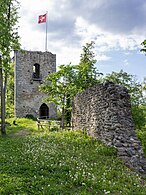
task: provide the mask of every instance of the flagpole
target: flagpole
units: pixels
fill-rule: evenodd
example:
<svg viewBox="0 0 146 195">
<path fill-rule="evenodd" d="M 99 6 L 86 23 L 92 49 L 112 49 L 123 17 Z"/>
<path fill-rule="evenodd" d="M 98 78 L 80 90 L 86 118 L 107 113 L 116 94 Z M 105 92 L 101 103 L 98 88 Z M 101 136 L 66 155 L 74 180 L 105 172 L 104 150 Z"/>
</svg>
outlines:
<svg viewBox="0 0 146 195">
<path fill-rule="evenodd" d="M 48 12 L 46 12 L 46 34 L 45 47 L 45 51 L 47 51 L 47 29 L 48 17 L 47 16 Z"/>
</svg>

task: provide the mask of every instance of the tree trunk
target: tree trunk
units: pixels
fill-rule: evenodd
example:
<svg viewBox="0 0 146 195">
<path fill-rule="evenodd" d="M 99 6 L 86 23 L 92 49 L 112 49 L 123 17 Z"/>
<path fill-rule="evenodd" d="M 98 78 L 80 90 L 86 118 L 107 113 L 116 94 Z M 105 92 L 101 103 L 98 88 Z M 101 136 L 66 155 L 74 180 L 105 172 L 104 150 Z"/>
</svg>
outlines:
<svg viewBox="0 0 146 195">
<path fill-rule="evenodd" d="M 4 74 L 2 62 L 1 58 L 0 61 L 0 66 L 1 64 L 0 71 L 1 87 L 1 133 L 3 136 L 6 135 L 6 130 L 5 126 L 6 126 L 5 120 L 6 108 L 6 101 L 5 103 L 6 94 L 7 78 L 7 74 Z M 8 3 L 8 12 L 7 16 L 8 22 L 8 30 L 11 30 L 9 29 L 10 27 L 10 23 L 11 7 L 11 0 Z M 7 52 L 9 49 L 10 48 L 7 48 Z"/>
<path fill-rule="evenodd" d="M 65 122 L 66 126 L 69 126 L 70 128 L 71 122 L 71 109 L 70 111 L 71 103 L 71 97 L 70 99 L 68 94 L 66 100 L 67 98 L 66 103 L 65 117 Z"/>
<path fill-rule="evenodd" d="M 64 107 L 65 99 L 65 95 L 62 101 L 63 105 L 62 110 L 61 123 L 61 128 L 64 129 L 65 117 L 65 105 Z"/>
<path fill-rule="evenodd" d="M 0 73 L 1 87 L 1 133 L 2 135 L 6 135 L 5 122 L 5 93 L 6 85 L 5 87 L 6 82 L 5 84 L 6 80 L 5 82 L 3 81 L 7 78 L 4 79 L 3 74 L 2 66 L 0 69 Z"/>
<path fill-rule="evenodd" d="M 61 128 L 64 129 L 64 123 L 65 113 L 65 109 L 63 105 L 62 111 L 61 122 Z"/>
</svg>

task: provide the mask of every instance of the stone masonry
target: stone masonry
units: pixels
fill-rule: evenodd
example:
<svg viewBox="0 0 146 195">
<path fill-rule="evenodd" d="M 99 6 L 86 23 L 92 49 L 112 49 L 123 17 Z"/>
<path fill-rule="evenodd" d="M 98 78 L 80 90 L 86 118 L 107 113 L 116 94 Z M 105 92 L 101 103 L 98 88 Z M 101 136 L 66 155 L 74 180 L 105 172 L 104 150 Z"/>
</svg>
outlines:
<svg viewBox="0 0 146 195">
<path fill-rule="evenodd" d="M 18 117 L 24 117 L 27 115 L 32 115 L 35 117 L 39 117 L 40 108 L 43 103 L 43 100 L 47 95 L 39 91 L 39 87 L 44 81 L 44 80 L 48 74 L 53 72 L 56 71 L 56 55 L 49 52 L 29 51 L 16 51 L 15 54 L 15 116 Z M 55 117 L 56 115 L 56 110 L 53 104 L 44 104 L 48 107 L 49 113 L 49 117 Z M 35 70 L 39 75 L 36 77 L 35 75 L 34 68 L 38 68 Z"/>
<path fill-rule="evenodd" d="M 94 88 L 90 88 L 79 94 L 75 97 L 73 105 L 72 118 L 72 125 L 74 130 L 79 129 L 83 130 L 84 129 L 86 130 L 88 135 L 92 136 L 101 140 L 107 145 L 116 147 L 117 149 L 118 155 L 125 163 L 128 167 L 142 174 L 146 175 L 146 161 L 140 142 L 137 137 L 134 130 L 134 125 L 131 113 L 130 97 L 126 88 L 122 87 L 123 86 L 116 85 L 108 81 L 103 84 L 100 84 Z"/>
</svg>

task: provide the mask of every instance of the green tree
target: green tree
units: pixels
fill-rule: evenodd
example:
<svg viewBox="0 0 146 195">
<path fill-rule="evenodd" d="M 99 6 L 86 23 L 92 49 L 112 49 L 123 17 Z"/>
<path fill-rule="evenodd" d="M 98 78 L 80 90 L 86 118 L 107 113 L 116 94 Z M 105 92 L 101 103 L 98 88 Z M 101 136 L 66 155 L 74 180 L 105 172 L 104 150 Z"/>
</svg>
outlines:
<svg viewBox="0 0 146 195">
<path fill-rule="evenodd" d="M 122 70 L 119 73 L 115 72 L 113 72 L 105 77 L 106 80 L 109 80 L 116 84 L 118 84 L 124 86 L 128 89 L 130 95 L 132 108 L 132 113 L 135 125 L 137 129 L 140 129 L 144 127 L 145 125 L 145 113 L 146 107 L 144 93 L 144 85 L 136 80 L 136 77 L 127 73 Z"/>
<path fill-rule="evenodd" d="M 100 82 L 100 76 L 103 74 L 98 72 L 95 66 L 96 62 L 95 55 L 93 51 L 95 43 L 92 40 L 90 43 L 86 43 L 85 47 L 84 45 L 83 48 L 83 53 L 81 55 L 80 61 L 79 65 L 76 66 L 77 72 L 77 83 L 79 90 L 80 91 L 81 91 L 88 88 L 95 86 L 96 84 Z"/>
<path fill-rule="evenodd" d="M 140 51 L 146 53 L 146 40 L 144 40 L 141 44 L 143 47 Z"/>
<path fill-rule="evenodd" d="M 12 51 L 18 49 L 20 45 L 19 44 L 19 38 L 16 25 L 18 21 L 18 15 L 17 11 L 19 7 L 19 2 L 18 4 L 17 0 L 1 0 L 0 3 L 0 49 L 0 56 L 1 60 L 0 61 L 0 71 L 1 91 L 1 131 L 2 135 L 5 135 L 6 134 L 5 123 L 6 105 L 5 98 L 6 100 L 7 82 L 8 76 L 10 68 L 11 59 L 10 55 Z"/>
<path fill-rule="evenodd" d="M 62 110 L 61 120 L 62 122 L 62 128 L 64 128 L 65 122 L 65 116 L 68 114 L 66 113 L 70 114 L 71 106 L 71 101 L 74 96 L 77 92 L 77 88 L 74 82 L 75 80 L 75 66 L 73 66 L 70 64 L 68 65 L 62 65 L 60 66 L 58 71 L 53 73 L 49 74 L 46 80 L 46 83 L 41 85 L 40 88 L 42 91 L 48 94 L 48 96 L 46 99 L 46 101 L 50 103 L 52 102 Z M 69 120 L 70 122 L 70 117 Z"/>
<path fill-rule="evenodd" d="M 8 77 L 7 80 L 8 80 L 7 83 L 6 98 L 6 117 L 11 118 L 9 117 L 14 117 L 14 65 L 13 61 L 10 65 L 9 73 L 7 77 Z"/>
<path fill-rule="evenodd" d="M 70 124 L 71 119 L 72 101 L 75 95 L 79 92 L 83 90 L 93 86 L 99 83 L 99 76 L 102 74 L 98 72 L 94 66 L 96 62 L 94 58 L 94 54 L 92 50 L 94 47 L 94 42 L 90 42 L 92 43 L 87 43 L 83 48 L 83 52 L 81 55 L 81 57 L 79 65 L 73 66 L 71 64 L 64 66 L 66 65 L 61 65 L 59 71 L 49 74 L 47 78 L 47 83 L 41 85 L 41 90 L 48 94 L 48 99 L 47 97 L 46 101 L 55 103 L 57 105 L 62 109 L 62 127 L 64 127 L 64 123 L 69 124 Z"/>
</svg>

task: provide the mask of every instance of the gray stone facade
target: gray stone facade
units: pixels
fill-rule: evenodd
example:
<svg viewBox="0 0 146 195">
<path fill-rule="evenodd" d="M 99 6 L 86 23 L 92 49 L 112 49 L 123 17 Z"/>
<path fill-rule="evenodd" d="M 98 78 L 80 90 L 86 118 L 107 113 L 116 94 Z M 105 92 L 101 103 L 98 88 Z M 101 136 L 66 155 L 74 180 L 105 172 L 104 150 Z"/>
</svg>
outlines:
<svg viewBox="0 0 146 195">
<path fill-rule="evenodd" d="M 56 110 L 54 105 L 52 104 L 43 104 L 43 99 L 48 96 L 47 95 L 39 91 L 39 86 L 43 83 L 45 79 L 48 74 L 53 72 L 56 71 L 56 55 L 49 52 L 29 51 L 16 51 L 15 54 L 15 107 L 15 117 L 26 117 L 26 115 L 32 115 L 35 117 L 40 117 L 40 114 L 43 113 L 49 115 L 46 117 L 52 118 L 56 116 Z M 47 109 L 47 111 L 42 109 Z"/>
<path fill-rule="evenodd" d="M 134 130 L 134 125 L 131 113 L 130 97 L 126 88 L 122 87 L 123 86 L 116 85 L 110 82 L 103 83 L 105 84 L 100 84 L 94 88 L 90 88 L 79 94 L 75 97 L 73 106 L 72 117 L 72 125 L 74 130 L 79 129 L 85 129 L 88 135 L 92 136 L 101 140 L 107 145 L 117 147 L 118 156 L 124 161 L 127 166 L 141 173 L 146 175 L 146 161 L 140 142 L 137 137 Z"/>
</svg>

